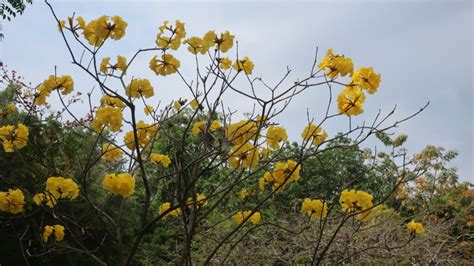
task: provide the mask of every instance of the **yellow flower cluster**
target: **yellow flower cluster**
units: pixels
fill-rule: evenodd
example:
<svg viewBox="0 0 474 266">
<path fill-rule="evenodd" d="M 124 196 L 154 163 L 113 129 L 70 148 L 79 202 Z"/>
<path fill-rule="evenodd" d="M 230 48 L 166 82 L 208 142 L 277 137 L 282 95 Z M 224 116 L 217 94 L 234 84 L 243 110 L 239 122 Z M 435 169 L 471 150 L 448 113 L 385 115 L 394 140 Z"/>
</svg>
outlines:
<svg viewBox="0 0 474 266">
<path fill-rule="evenodd" d="M 57 201 L 51 194 L 47 193 L 38 193 L 34 195 L 33 200 L 37 206 L 41 205 L 42 203 L 46 203 L 46 204 L 49 208 L 53 208 L 57 203 Z"/>
<path fill-rule="evenodd" d="M 349 86 L 353 87 L 357 87 L 362 90 L 366 90 L 370 94 L 374 94 L 379 86 L 381 81 L 381 74 L 378 74 L 374 72 L 372 67 L 366 68 L 367 67 L 362 67 L 355 71 L 352 75 L 352 80 Z"/>
<path fill-rule="evenodd" d="M 248 141 L 251 140 L 258 138 L 258 127 L 256 122 L 242 120 L 242 121 L 232 124 L 228 125 L 228 126 L 225 131 L 226 136 L 227 140 L 235 145 L 243 144 Z"/>
<path fill-rule="evenodd" d="M 117 40 L 121 39 L 125 35 L 125 31 L 128 24 L 119 16 L 115 16 L 111 17 L 107 16 L 102 16 L 97 19 L 93 20 L 86 24 L 86 23 L 82 17 L 77 17 L 78 26 L 77 28 L 83 30 L 82 34 L 89 44 L 97 47 L 102 45 L 106 39 L 111 38 L 109 39 Z"/>
<path fill-rule="evenodd" d="M 193 99 L 190 103 L 191 108 L 195 110 L 198 108 L 199 108 L 200 105 L 198 99 Z"/>
<path fill-rule="evenodd" d="M 70 178 L 58 177 L 49 177 L 46 182 L 46 186 L 45 193 L 50 195 L 56 199 L 64 199 L 73 200 L 77 198 L 80 190 L 78 185 Z"/>
<path fill-rule="evenodd" d="M 260 160 L 260 156 L 259 155 L 258 150 L 255 146 L 250 143 L 243 144 L 238 144 L 232 147 L 228 161 L 234 169 L 240 167 L 244 168 L 252 168 L 257 166 Z"/>
<path fill-rule="evenodd" d="M 328 212 L 327 205 L 326 203 L 319 199 L 315 199 L 305 198 L 302 204 L 301 208 L 301 212 L 306 214 L 313 219 L 314 218 L 320 219 L 326 217 Z"/>
<path fill-rule="evenodd" d="M 343 210 L 349 212 L 355 211 L 356 212 L 360 212 L 357 217 L 359 220 L 364 221 L 368 220 L 369 214 L 366 212 L 374 206 L 372 202 L 373 196 L 366 192 L 357 190 L 350 190 L 346 189 L 342 191 L 340 196 L 339 201 Z"/>
<path fill-rule="evenodd" d="M 364 112 L 362 105 L 365 100 L 365 96 L 361 89 L 354 88 L 350 87 L 346 87 L 339 95 L 337 99 L 339 113 L 343 113 L 348 116 L 358 115 Z"/>
<path fill-rule="evenodd" d="M 176 19 L 174 26 L 170 25 L 168 21 L 164 21 L 163 25 L 159 27 L 160 32 L 157 34 L 156 41 L 156 45 L 162 49 L 166 49 L 170 48 L 171 49 L 176 50 L 180 47 L 182 40 L 186 37 L 185 24 Z"/>
<path fill-rule="evenodd" d="M 15 151 L 15 149 L 20 149 L 26 146 L 28 142 L 29 131 L 27 127 L 20 123 L 16 127 L 12 125 L 8 125 L 0 127 L 0 140 L 2 141 L 3 147 L 6 153 L 10 153 Z"/>
<path fill-rule="evenodd" d="M 6 108 L 4 111 L 1 107 L 0 110 L 0 117 L 5 117 L 13 113 L 16 109 L 16 107 L 14 103 L 11 103 L 7 104 Z"/>
<path fill-rule="evenodd" d="M 49 75 L 48 79 L 44 80 L 38 88 L 36 93 L 35 104 L 42 105 L 46 103 L 46 98 L 50 96 L 51 92 L 54 90 L 59 90 L 62 95 L 66 95 L 72 92 L 74 88 L 74 83 L 70 75 L 65 75 L 61 76 Z"/>
<path fill-rule="evenodd" d="M 159 165 L 160 164 L 165 168 L 167 168 L 171 162 L 171 161 L 168 155 L 159 154 L 155 153 L 152 153 L 150 156 L 150 160 L 155 163 Z"/>
<path fill-rule="evenodd" d="M 218 50 L 225 53 L 233 47 L 235 35 L 231 35 L 228 31 L 220 34 L 220 38 L 214 31 L 209 31 L 202 38 L 194 36 L 186 40 L 185 43 L 188 44 L 188 51 L 194 54 L 206 54 L 209 50 L 211 48 L 216 46 L 216 50 Z"/>
<path fill-rule="evenodd" d="M 263 177 L 259 178 L 259 189 L 264 190 L 267 184 L 272 184 L 272 189 L 281 191 L 287 186 L 291 183 L 296 181 L 300 179 L 300 175 L 301 165 L 298 165 L 294 160 L 289 160 L 286 162 L 277 162 L 273 172 L 265 172 Z"/>
<path fill-rule="evenodd" d="M 304 141 L 310 141 L 314 145 L 319 145 L 323 142 L 324 142 L 328 135 L 327 135 L 326 131 L 321 128 L 320 126 L 313 123 L 311 123 L 307 126 L 306 126 L 301 135 Z"/>
<path fill-rule="evenodd" d="M 206 127 L 206 121 L 198 121 L 193 124 L 193 126 L 190 132 L 194 135 L 197 135 L 205 131 Z M 216 131 L 222 127 L 219 120 L 213 120 L 210 125 L 209 127 L 209 131 L 211 132 L 215 132 Z"/>
<path fill-rule="evenodd" d="M 271 126 L 267 129 L 266 137 L 266 141 L 269 147 L 273 149 L 278 149 L 280 146 L 280 142 L 285 141 L 289 138 L 288 137 L 286 131 L 283 127 Z"/>
<path fill-rule="evenodd" d="M 180 66 L 180 61 L 176 59 L 173 55 L 169 54 L 163 54 L 159 60 L 157 56 L 154 56 L 151 60 L 149 64 L 150 69 L 157 75 L 165 76 L 168 75 L 172 74 L 176 72 Z"/>
<path fill-rule="evenodd" d="M 139 121 L 136 125 L 137 129 L 138 143 L 141 148 L 145 147 L 153 137 L 157 137 L 158 135 L 157 130 L 158 132 L 158 126 L 156 125 L 151 125 L 143 121 Z M 133 130 L 128 132 L 127 132 L 124 137 L 124 142 L 127 147 L 131 150 L 135 149 L 135 141 L 134 134 Z"/>
<path fill-rule="evenodd" d="M 159 209 L 159 213 L 161 214 L 165 212 L 171 208 L 171 206 L 170 202 L 166 202 L 162 204 Z M 181 210 L 182 209 L 178 208 L 167 213 L 164 217 L 170 216 L 177 217 L 181 214 Z"/>
<path fill-rule="evenodd" d="M 9 189 L 8 192 L 0 192 L 0 211 L 7 212 L 14 214 L 16 214 L 24 211 L 23 207 L 25 203 L 24 199 L 25 199 L 23 194 L 21 190 L 19 189 Z"/>
<path fill-rule="evenodd" d="M 203 207 L 208 205 L 208 201 L 206 196 L 203 194 L 197 193 L 195 197 L 196 197 L 196 206 L 199 207 Z M 194 202 L 192 197 L 189 197 L 187 201 L 188 205 L 190 206 L 194 205 Z"/>
<path fill-rule="evenodd" d="M 154 112 L 154 108 L 150 105 L 145 105 L 144 110 L 144 114 L 147 115 L 152 115 Z"/>
<path fill-rule="evenodd" d="M 352 73 L 354 68 L 353 66 L 352 59 L 346 58 L 342 55 L 334 54 L 332 49 L 329 49 L 324 57 L 319 64 L 319 68 L 323 70 L 327 76 L 333 79 L 337 78 L 340 75 L 345 76 Z"/>
<path fill-rule="evenodd" d="M 117 194 L 126 197 L 130 197 L 135 191 L 135 178 L 128 173 L 124 173 L 118 174 L 113 173 L 111 174 L 105 174 L 102 184 L 105 189 L 109 192 L 113 194 Z"/>
<path fill-rule="evenodd" d="M 102 132 L 106 127 L 112 131 L 116 132 L 120 130 L 122 126 L 122 113 L 121 109 L 108 106 L 99 108 L 96 112 L 96 118 L 92 121 L 91 126 L 96 132 Z"/>
<path fill-rule="evenodd" d="M 49 238 L 53 233 L 54 232 L 55 239 L 56 241 L 60 241 L 64 239 L 65 233 L 65 228 L 61 225 L 57 225 L 48 225 L 44 226 L 42 237 L 43 242 L 46 243 L 48 242 Z"/>
<path fill-rule="evenodd" d="M 109 143 L 105 143 L 102 147 L 102 152 L 103 154 L 102 159 L 105 161 L 111 162 L 115 162 L 119 161 L 122 155 L 123 155 L 123 151 L 119 148 Z"/>
<path fill-rule="evenodd" d="M 253 224 L 257 224 L 259 223 L 261 219 L 261 215 L 260 212 L 255 212 L 251 215 L 252 211 L 239 211 L 234 215 L 234 219 L 237 224 L 242 224 L 244 220 L 248 218 Z M 248 221 L 247 219 L 246 223 Z M 249 217 L 250 215 L 250 218 L 247 217 Z"/>
<path fill-rule="evenodd" d="M 127 61 L 126 57 L 122 56 L 117 56 L 117 63 L 113 64 L 110 64 L 110 57 L 106 57 L 102 59 L 100 66 L 100 72 L 107 74 L 109 73 L 109 70 L 116 71 L 114 70 L 119 70 L 123 72 L 123 74 L 126 74 L 127 62 Z"/>
<path fill-rule="evenodd" d="M 245 57 L 241 60 L 237 60 L 233 65 L 233 67 L 236 71 L 241 72 L 239 71 L 244 71 L 244 73 L 248 75 L 252 74 L 253 68 L 254 70 L 254 65 L 252 61 L 247 57 Z"/>
<path fill-rule="evenodd" d="M 219 67 L 224 70 L 225 70 L 229 69 L 232 65 L 232 61 L 231 59 L 227 57 L 224 57 L 219 59 Z"/>
<path fill-rule="evenodd" d="M 152 97 L 154 94 L 154 89 L 148 79 L 133 79 L 130 84 L 126 87 L 126 94 L 128 97 L 135 98 L 145 97 L 146 98 Z"/>
<path fill-rule="evenodd" d="M 415 232 L 417 234 L 422 234 L 424 232 L 424 228 L 422 223 L 415 222 L 414 219 L 407 224 L 407 228 L 409 232 Z"/>
<path fill-rule="evenodd" d="M 123 102 L 118 98 L 107 95 L 104 95 L 100 100 L 100 102 L 102 106 L 107 106 L 122 109 L 125 107 L 125 103 Z"/>
</svg>

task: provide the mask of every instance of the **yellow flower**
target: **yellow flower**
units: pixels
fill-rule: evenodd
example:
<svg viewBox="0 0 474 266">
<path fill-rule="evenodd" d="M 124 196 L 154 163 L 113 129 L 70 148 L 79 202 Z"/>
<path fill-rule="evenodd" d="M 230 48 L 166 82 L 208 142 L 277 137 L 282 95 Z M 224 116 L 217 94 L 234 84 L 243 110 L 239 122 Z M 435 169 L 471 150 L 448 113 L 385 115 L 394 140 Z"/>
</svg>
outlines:
<svg viewBox="0 0 474 266">
<path fill-rule="evenodd" d="M 0 110 L 0 119 L 2 116 L 5 117 L 13 113 L 16 109 L 16 107 L 14 103 L 11 103 L 7 104 L 5 112 L 1 107 Z"/>
<path fill-rule="evenodd" d="M 329 49 L 326 54 L 326 55 L 319 64 L 319 68 L 325 72 L 327 76 L 332 79 L 336 78 L 340 75 L 345 76 L 353 72 L 353 66 L 352 59 L 343 57 L 345 56 L 338 55 L 333 54 L 332 49 Z"/>
<path fill-rule="evenodd" d="M 248 75 L 252 74 L 253 68 L 254 70 L 254 65 L 252 61 L 247 57 L 243 57 L 245 58 L 241 60 L 237 60 L 233 65 L 233 67 L 237 72 L 243 71 Z"/>
<path fill-rule="evenodd" d="M 100 100 L 101 105 L 104 106 L 108 106 L 117 108 L 121 109 L 125 107 L 125 103 L 123 102 L 118 98 L 109 96 L 110 95 L 104 95 Z"/>
<path fill-rule="evenodd" d="M 199 103 L 197 99 L 193 99 L 190 103 L 191 108 L 195 110 L 198 108 L 199 108 Z"/>
<path fill-rule="evenodd" d="M 152 153 L 150 156 L 151 161 L 157 164 L 161 164 L 164 168 L 167 168 L 171 162 L 171 161 L 168 155 L 159 154 L 155 153 Z"/>
<path fill-rule="evenodd" d="M 188 44 L 188 51 L 192 53 L 193 54 L 199 54 L 197 53 L 203 54 L 203 55 L 207 53 L 210 47 L 209 48 L 209 44 L 202 39 L 198 37 L 191 37 L 184 42 L 187 44 Z"/>
<path fill-rule="evenodd" d="M 217 49 L 224 53 L 231 49 L 233 47 L 234 39 L 235 36 L 230 34 L 227 30 L 226 32 L 220 34 L 219 38 L 214 31 L 208 31 L 204 36 L 204 41 L 211 47 L 217 45 Z"/>
<path fill-rule="evenodd" d="M 264 178 L 273 185 L 273 190 L 279 189 L 279 191 L 283 190 L 287 186 L 293 182 L 300 180 L 300 175 L 301 165 L 298 165 L 298 163 L 292 160 L 288 160 L 287 162 L 276 162 L 274 170 L 272 174 L 268 172 L 264 174 Z"/>
<path fill-rule="evenodd" d="M 146 98 L 152 97 L 154 94 L 154 90 L 149 80 L 147 79 L 133 79 L 130 84 L 126 87 L 126 94 L 128 97 L 135 98 L 145 97 Z"/>
<path fill-rule="evenodd" d="M 0 127 L 0 141 L 2 141 L 3 147 L 6 153 L 10 153 L 15 151 L 15 149 L 20 149 L 27 146 L 28 140 L 29 132 L 27 127 L 20 123 L 16 126 L 10 125 Z"/>
<path fill-rule="evenodd" d="M 164 54 L 161 56 L 161 60 L 159 60 L 157 56 L 154 56 L 151 60 L 149 64 L 150 69 L 157 75 L 165 76 L 168 75 L 172 74 L 176 72 L 180 66 L 180 61 L 176 59 L 173 55 L 169 54 Z"/>
<path fill-rule="evenodd" d="M 148 124 L 143 121 L 139 121 L 136 125 L 137 129 L 138 143 L 141 148 L 145 147 L 151 139 L 152 139 L 159 136 L 158 131 L 158 127 L 156 124 L 155 126 Z M 124 142 L 127 147 L 132 150 L 135 149 L 135 143 L 134 132 L 130 131 L 125 134 L 124 138 Z"/>
<path fill-rule="evenodd" d="M 219 63 L 219 67 L 224 70 L 225 70 L 229 69 L 232 65 L 232 62 L 230 58 L 226 57 L 222 58 L 220 58 Z"/>
<path fill-rule="evenodd" d="M 232 147 L 228 161 L 234 169 L 240 167 L 244 168 L 253 168 L 257 166 L 259 162 L 260 158 L 258 153 L 258 149 L 253 145 L 249 143 L 246 143 L 242 145 L 239 144 Z"/>
<path fill-rule="evenodd" d="M 208 205 L 208 201 L 206 196 L 203 194 L 197 193 L 196 196 L 196 204 L 198 208 L 203 207 Z M 194 204 L 193 199 L 192 197 L 189 197 L 187 201 L 189 206 Z"/>
<path fill-rule="evenodd" d="M 57 200 L 50 194 L 47 192 L 43 193 L 38 193 L 34 195 L 33 200 L 35 203 L 35 204 L 39 206 L 40 205 L 44 202 L 46 202 L 46 205 L 51 208 L 52 208 L 57 204 Z"/>
<path fill-rule="evenodd" d="M 171 204 L 168 202 L 166 202 L 162 204 L 159 209 L 159 213 L 162 214 L 171 208 Z M 164 217 L 170 216 L 177 217 L 181 214 L 181 210 L 182 209 L 178 208 L 167 213 Z"/>
<path fill-rule="evenodd" d="M 337 99 L 338 106 L 339 112 L 349 116 L 362 114 L 364 110 L 362 105 L 365 100 L 365 96 L 361 89 L 349 87 L 346 87 L 339 95 Z"/>
<path fill-rule="evenodd" d="M 267 129 L 266 137 L 266 141 L 269 147 L 273 149 L 278 149 L 281 141 L 286 141 L 288 138 L 286 131 L 283 127 L 271 126 Z"/>
<path fill-rule="evenodd" d="M 235 220 L 237 224 L 242 224 L 244 220 L 248 218 L 252 212 L 253 211 L 238 211 L 234 216 L 234 220 Z M 249 219 L 253 224 L 257 224 L 259 223 L 261 219 L 261 215 L 260 212 L 254 212 L 250 218 Z M 247 219 L 246 223 L 248 221 Z"/>
<path fill-rule="evenodd" d="M 209 128 L 210 131 L 213 132 L 217 131 L 218 129 L 222 128 L 222 126 L 219 120 L 213 120 L 210 125 Z"/>
<path fill-rule="evenodd" d="M 185 38 L 186 34 L 184 23 L 176 19 L 174 26 L 170 25 L 168 21 L 164 21 L 163 25 L 159 27 L 160 32 L 157 34 L 156 41 L 157 46 L 163 49 L 167 49 L 169 48 L 175 50 L 179 48 L 182 41 Z"/>
<path fill-rule="evenodd" d="M 109 38 L 114 40 L 118 40 L 122 38 L 125 34 L 127 23 L 119 16 L 115 16 L 111 17 L 107 16 L 101 16 L 100 18 L 90 21 L 87 25 L 83 25 L 79 27 L 83 30 L 83 37 L 87 40 L 89 44 L 97 47 L 102 45 L 105 40 Z M 82 18 L 80 23 L 78 19 L 79 25 L 85 24 Z"/>
<path fill-rule="evenodd" d="M 352 75 L 352 80 L 351 85 L 353 86 L 357 86 L 358 88 L 367 90 L 369 94 L 374 94 L 379 86 L 381 81 L 381 74 L 377 74 L 374 72 L 372 67 L 367 68 L 363 67 L 362 67 L 355 71 Z"/>
<path fill-rule="evenodd" d="M 180 101 L 174 101 L 173 104 L 173 108 L 177 111 L 179 111 L 180 107 L 181 109 L 182 103 L 181 105 Z"/>
<path fill-rule="evenodd" d="M 110 131 L 116 132 L 120 130 L 122 126 L 122 112 L 120 109 L 109 106 L 99 108 L 96 112 L 96 116 L 91 124 L 92 128 L 97 132 L 101 132 L 107 127 Z"/>
<path fill-rule="evenodd" d="M 424 232 L 424 228 L 422 223 L 415 222 L 414 219 L 407 224 L 407 228 L 409 232 L 415 232 L 417 234 L 422 234 Z"/>
<path fill-rule="evenodd" d="M 250 140 L 252 140 L 258 138 L 258 127 L 256 123 L 252 121 L 248 121 L 242 120 L 242 121 L 232 124 L 228 125 L 228 126 L 225 131 L 227 140 L 231 142 L 235 145 L 243 144 L 244 143 Z"/>
<path fill-rule="evenodd" d="M 48 242 L 49 238 L 53 233 L 54 232 L 55 239 L 56 241 L 60 241 L 64 239 L 65 234 L 65 230 L 64 226 L 56 224 L 57 225 L 48 225 L 44 226 L 42 237 L 43 242 L 46 243 Z"/>
<path fill-rule="evenodd" d="M 16 214 L 24 211 L 23 207 L 25 203 L 24 199 L 25 199 L 23 194 L 21 190 L 19 189 L 9 189 L 8 192 L 0 192 L 0 211 L 12 213 L 10 214 Z"/>
<path fill-rule="evenodd" d="M 367 215 L 362 213 L 368 209 L 372 208 L 373 204 L 372 202 L 373 196 L 366 192 L 357 190 L 350 190 L 346 189 L 342 191 L 340 196 L 339 201 L 344 212 L 345 211 L 351 212 L 353 211 L 360 212 L 364 215 L 358 215 L 358 219 L 362 221 L 366 220 L 365 217 Z"/>
<path fill-rule="evenodd" d="M 118 174 L 113 173 L 111 174 L 105 174 L 102 184 L 105 189 L 109 192 L 113 194 L 117 194 L 126 197 L 130 197 L 135 191 L 135 178 L 128 173 L 124 173 Z"/>
<path fill-rule="evenodd" d="M 327 133 L 319 126 L 311 122 L 308 126 L 307 125 L 301 135 L 304 141 L 311 141 L 313 145 L 320 145 L 327 137 Z"/>
<path fill-rule="evenodd" d="M 74 83 L 71 76 L 67 75 L 59 76 L 51 75 L 41 83 L 37 90 L 35 100 L 35 104 L 43 105 L 46 101 L 46 98 L 50 96 L 51 92 L 54 90 L 59 90 L 62 95 L 66 95 L 72 92 L 74 88 Z"/>
<path fill-rule="evenodd" d="M 307 214 L 309 217 L 314 218 L 319 218 L 317 219 L 325 218 L 327 215 L 327 204 L 321 200 L 317 199 L 318 200 L 314 200 L 307 198 L 305 198 L 302 204 L 301 208 L 301 212 Z"/>
<path fill-rule="evenodd" d="M 191 128 L 191 132 L 193 135 L 197 135 L 199 134 L 205 130 L 206 122 L 204 121 L 198 121 L 194 123 L 192 129 Z"/>
<path fill-rule="evenodd" d="M 78 185 L 70 178 L 58 177 L 49 177 L 46 182 L 46 186 L 45 193 L 46 194 L 52 197 L 56 200 L 60 199 L 64 199 L 73 200 L 77 198 L 80 190 Z"/>
<path fill-rule="evenodd" d="M 123 56 L 117 56 L 117 63 L 113 65 L 111 64 L 110 63 L 110 57 L 106 57 L 102 59 L 100 66 L 100 72 L 105 73 L 103 74 L 108 74 L 108 69 L 115 70 L 119 70 L 123 72 L 125 75 L 126 71 L 127 64 L 126 62 L 126 58 Z"/>
<path fill-rule="evenodd" d="M 269 149 L 265 147 L 260 147 L 260 151 L 261 159 L 267 158 L 268 157 L 270 153 L 270 149 Z"/>
<path fill-rule="evenodd" d="M 123 155 L 123 151 L 119 148 L 115 146 L 108 143 L 104 143 L 102 149 L 103 154 L 102 158 L 104 161 L 115 162 L 119 161 L 122 155 Z"/>
</svg>

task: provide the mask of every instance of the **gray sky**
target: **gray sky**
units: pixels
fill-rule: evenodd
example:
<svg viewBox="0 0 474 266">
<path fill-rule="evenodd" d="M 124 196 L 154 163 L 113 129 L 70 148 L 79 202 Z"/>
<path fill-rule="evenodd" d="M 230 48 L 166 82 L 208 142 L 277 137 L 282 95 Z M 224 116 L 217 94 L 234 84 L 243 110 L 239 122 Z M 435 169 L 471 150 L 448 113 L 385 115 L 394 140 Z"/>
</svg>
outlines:
<svg viewBox="0 0 474 266">
<path fill-rule="evenodd" d="M 185 22 L 188 36 L 200 36 L 209 30 L 223 31 L 228 30 L 239 40 L 239 53 L 250 57 L 255 64 L 254 74 L 261 76 L 271 84 L 276 83 L 288 66 L 293 70 L 290 81 L 304 77 L 310 69 L 316 44 L 320 50 L 320 58 L 329 47 L 352 58 L 356 68 L 363 66 L 373 66 L 376 72 L 382 73 L 382 83 L 376 95 L 368 95 L 364 107 L 366 112 L 355 121 L 372 120 L 379 108 L 386 114 L 397 104 L 397 112 L 393 118 L 399 119 L 417 110 L 427 102 L 431 102 L 430 107 L 423 113 L 409 121 L 402 124 L 392 132 L 408 134 L 407 148 L 411 152 L 419 151 L 428 143 L 459 151 L 460 156 L 451 164 L 458 168 L 462 180 L 473 180 L 473 136 L 474 131 L 473 104 L 473 1 L 389 1 L 246 1 L 242 2 L 226 1 L 205 2 L 199 1 L 179 1 L 175 3 L 156 1 L 55 1 L 53 4 L 58 15 L 64 19 L 74 12 L 88 20 L 96 18 L 101 15 L 121 15 L 128 23 L 127 34 L 120 42 L 109 42 L 102 56 L 131 55 L 139 48 L 154 46 L 157 29 L 164 20 L 181 20 Z M 28 6 L 25 14 L 3 25 L 5 37 L 1 44 L 1 57 L 10 69 L 15 69 L 35 86 L 53 72 L 56 65 L 60 74 L 72 74 L 78 89 L 89 90 L 93 83 L 75 67 L 71 65 L 67 50 L 58 33 L 50 12 L 42 1 L 36 0 L 33 6 Z M 297 99 L 277 121 L 287 127 L 291 139 L 299 139 L 300 132 L 305 125 L 306 107 L 317 120 L 321 118 L 327 101 L 327 88 L 315 88 Z M 150 78 L 155 86 L 156 99 L 166 103 L 179 97 L 190 97 L 174 77 L 157 79 L 148 68 L 148 62 L 153 55 L 149 54 L 138 59 L 131 73 L 137 76 Z M 325 128 L 330 135 L 348 126 L 346 120 L 329 123 Z M 193 58 L 183 49 L 176 54 L 185 66 Z M 192 77 L 192 65 L 187 68 L 183 65 L 183 72 Z M 248 112 L 250 106 L 244 102 L 235 104 Z M 373 148 L 377 141 L 371 140 L 364 145 Z"/>
</svg>

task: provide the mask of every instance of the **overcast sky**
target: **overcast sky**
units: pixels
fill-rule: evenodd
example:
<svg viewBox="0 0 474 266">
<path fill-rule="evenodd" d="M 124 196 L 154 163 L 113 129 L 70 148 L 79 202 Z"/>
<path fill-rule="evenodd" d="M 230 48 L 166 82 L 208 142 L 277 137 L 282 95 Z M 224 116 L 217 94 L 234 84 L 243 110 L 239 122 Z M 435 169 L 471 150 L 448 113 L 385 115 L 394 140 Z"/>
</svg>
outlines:
<svg viewBox="0 0 474 266">
<path fill-rule="evenodd" d="M 461 154 L 451 165 L 458 168 L 462 180 L 473 180 L 473 136 L 474 131 L 473 104 L 473 1 L 240 1 L 174 1 L 177 3 L 157 1 L 52 1 L 58 16 L 65 18 L 74 12 L 88 20 L 96 18 L 101 15 L 121 15 L 128 23 L 127 34 L 121 41 L 108 43 L 101 56 L 132 55 L 138 48 L 153 47 L 158 27 L 163 21 L 179 19 L 185 22 L 188 35 L 201 35 L 211 29 L 218 32 L 229 30 L 239 40 L 239 53 L 250 57 L 255 64 L 254 74 L 262 77 L 271 84 L 275 84 L 285 72 L 287 65 L 292 69 L 291 81 L 305 77 L 310 69 L 316 45 L 320 48 L 320 57 L 329 47 L 352 58 L 356 68 L 363 66 L 373 66 L 376 72 L 382 73 L 382 83 L 377 94 L 368 96 L 364 107 L 366 111 L 356 122 L 372 120 L 379 109 L 386 113 L 398 105 L 393 119 L 399 119 L 416 111 L 427 102 L 432 102 L 425 112 L 399 126 L 393 133 L 405 133 L 410 135 L 406 145 L 410 152 L 417 152 L 429 143 L 456 150 Z M 52 73 L 57 65 L 59 74 L 72 74 L 78 89 L 90 90 L 93 84 L 77 67 L 72 66 L 64 44 L 58 33 L 50 11 L 42 1 L 36 0 L 33 5 L 27 7 L 25 14 L 3 25 L 5 37 L 1 44 L 1 58 L 8 66 L 36 85 Z M 285 114 L 277 120 L 287 128 L 291 139 L 299 140 L 300 133 L 305 124 L 306 108 L 318 120 L 323 114 L 327 100 L 327 88 L 315 88 L 294 101 Z M 147 67 L 152 54 L 137 58 L 136 66 L 132 69 L 133 75 L 152 79 L 157 95 L 155 99 L 168 102 L 179 97 L 190 97 L 174 77 L 157 79 Z M 347 121 L 343 120 L 328 124 L 326 129 L 330 135 L 347 127 Z M 175 54 L 184 66 L 191 57 L 183 51 Z M 250 106 L 246 102 L 237 103 L 242 112 L 249 111 Z M 364 146 L 372 148 L 381 143 L 370 139 Z M 191 77 L 192 69 L 184 67 L 183 72 Z"/>
</svg>

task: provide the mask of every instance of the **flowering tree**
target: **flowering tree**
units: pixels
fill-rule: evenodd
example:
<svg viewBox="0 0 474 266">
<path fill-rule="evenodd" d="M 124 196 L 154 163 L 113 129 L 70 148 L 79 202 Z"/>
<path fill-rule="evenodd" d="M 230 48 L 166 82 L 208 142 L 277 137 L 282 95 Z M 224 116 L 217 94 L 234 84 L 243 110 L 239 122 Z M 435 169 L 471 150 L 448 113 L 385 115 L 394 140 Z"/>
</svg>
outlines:
<svg viewBox="0 0 474 266">
<path fill-rule="evenodd" d="M 386 122 L 396 109 L 383 116 L 380 111 L 370 123 L 354 124 L 350 117 L 361 115 L 366 97 L 377 92 L 382 78 L 372 67 L 361 67 L 355 70 L 352 60 L 329 49 L 321 61 L 317 61 L 317 52 L 308 76 L 289 83 L 290 69 L 274 87 L 254 75 L 254 63 L 237 49 L 234 36 L 227 31 L 223 33 L 209 31 L 200 37 L 187 35 L 184 22 L 166 22 L 159 28 L 154 47 L 139 49 L 130 59 L 119 55 L 115 58 L 101 57 L 101 52 L 126 34 L 127 24 L 120 16 L 104 16 L 88 21 L 79 16 L 60 20 L 48 2 L 73 63 L 95 82 L 100 91 L 100 101 L 87 92 L 90 113 L 81 118 L 70 109 L 84 93 L 78 92 L 71 98 L 66 98 L 75 90 L 72 76 L 53 73 L 35 88 L 21 85 L 15 91 L 16 105 L 9 104 L 2 112 L 0 135 L 5 156 L 31 156 L 33 150 L 48 159 L 42 148 L 34 148 L 39 142 L 37 125 L 43 124 L 44 107 L 52 97 L 57 96 L 63 106 L 57 117 L 67 116 L 73 120 L 63 125 L 85 135 L 86 141 L 77 149 L 83 152 L 75 167 L 57 167 L 53 157 L 41 171 L 32 171 L 38 182 L 31 184 L 20 183 L 16 177 L 0 174 L 5 190 L 0 193 L 0 209 L 5 220 L 14 223 L 21 220 L 21 226 L 15 227 L 26 259 L 50 253 L 74 252 L 87 255 L 99 264 L 134 264 L 141 247 L 159 228 L 172 225 L 178 242 L 162 256 L 163 261 L 187 265 L 197 262 L 204 263 L 225 263 L 234 249 L 249 235 L 266 227 L 278 227 L 282 230 L 292 231 L 265 219 L 270 216 L 265 212 L 300 179 L 305 170 L 303 163 L 331 150 L 355 147 L 371 136 L 388 130 L 421 112 L 426 106 L 415 113 L 392 124 Z M 302 230 L 313 230 L 311 251 L 304 257 L 314 264 L 322 263 L 343 227 L 362 227 L 385 210 L 384 203 L 401 185 L 421 175 L 417 163 L 401 155 L 388 190 L 376 197 L 358 188 L 357 178 L 344 182 L 341 189 L 324 194 L 315 192 L 300 200 L 300 215 L 308 225 Z M 286 152 L 288 136 L 285 128 L 274 121 L 295 99 L 312 87 L 326 88 L 330 94 L 325 113 L 313 119 L 309 113 L 297 149 L 291 153 Z M 150 56 L 149 69 L 160 79 L 176 74 L 189 95 L 165 105 L 153 101 L 155 81 L 141 78 L 139 73 L 131 73 L 130 68 L 138 56 Z M 173 54 L 177 49 L 187 49 L 194 60 L 196 70 L 194 78 L 187 77 L 180 71 L 181 63 Z M 222 100 L 227 93 L 253 103 L 254 108 L 245 114 L 230 109 Z M 324 127 L 330 119 L 348 119 L 348 130 L 340 134 L 325 131 Z M 422 223 L 411 221 L 406 226 L 410 232 L 407 243 L 424 230 Z M 28 121 L 12 124 L 7 118 L 18 106 Z M 333 145 L 327 144 L 351 136 L 355 138 L 352 142 Z M 72 41 L 84 51 L 79 53 L 73 49 Z"/>
</svg>

